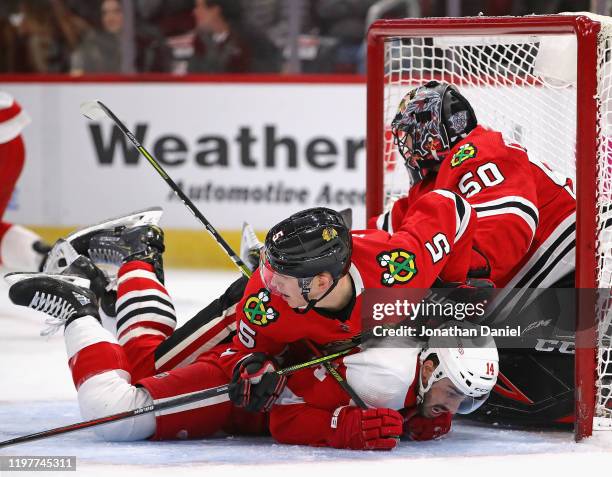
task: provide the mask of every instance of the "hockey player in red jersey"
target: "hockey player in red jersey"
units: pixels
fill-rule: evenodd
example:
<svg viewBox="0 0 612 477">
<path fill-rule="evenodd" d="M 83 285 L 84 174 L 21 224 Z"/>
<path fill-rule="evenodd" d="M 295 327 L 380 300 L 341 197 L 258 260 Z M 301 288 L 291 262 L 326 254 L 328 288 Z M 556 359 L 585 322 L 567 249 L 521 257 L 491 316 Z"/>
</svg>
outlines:
<svg viewBox="0 0 612 477">
<path fill-rule="evenodd" d="M 424 193 L 435 188 L 453 191 L 468 201 L 477 212 L 478 225 L 474 240 L 473 270 L 486 270 L 497 287 L 547 287 L 574 270 L 574 250 L 567 247 L 574 238 L 575 199 L 571 181 L 558 175 L 545 165 L 528 156 L 527 151 L 518 144 L 506 143 L 501 134 L 478 124 L 472 107 L 453 85 L 432 81 L 409 92 L 402 101 L 391 127 L 400 153 L 403 157 L 414 184 L 406 198 L 398 200 L 390 211 L 370 221 L 370 225 L 392 231 L 395 222 L 401 221 L 414 201 Z M 540 273 L 535 271 L 537 260 Z M 555 255 L 553 259 L 544 255 Z"/>
<path fill-rule="evenodd" d="M 90 418 L 139 406 L 232 381 L 231 397 L 249 410 L 268 409 L 282 390 L 285 382 L 271 380 L 272 361 L 266 355 L 251 352 L 251 348 L 241 349 L 223 344 L 214 347 L 184 366 L 156 374 L 151 357 L 154 349 L 173 332 L 175 320 L 172 303 L 163 285 L 161 230 L 148 222 L 123 228 L 113 221 L 106 227 L 95 227 L 88 233 L 75 234 L 69 244 L 90 254 L 106 250 L 105 256 L 113 257 L 122 263 L 118 276 L 116 336 L 101 326 L 96 305 L 105 288 L 98 272 L 81 256 L 76 257 L 62 275 L 13 275 L 9 296 L 14 303 L 47 312 L 51 316 L 50 325 L 64 327 L 70 366 L 84 417 Z M 455 194 L 433 192 L 422 199 L 421 236 L 412 229 L 414 222 L 407 222 L 394 239 L 388 233 L 372 231 L 353 238 L 354 250 L 365 250 L 362 260 L 373 260 L 377 271 L 378 286 L 422 284 L 417 275 L 428 276 L 433 281 L 437 274 L 446 272 L 449 277 L 465 276 L 468 263 L 463 252 L 471 246 L 471 208 Z M 250 414 L 231 404 L 226 396 L 162 413 L 157 416 L 143 416 L 101 429 L 104 438 L 125 440 L 148 438 L 158 439 L 208 436 L 222 429 L 232 432 L 261 431 L 265 423 L 265 414 Z M 336 254 L 334 247 L 349 236 L 337 217 L 335 222 L 316 222 L 312 232 L 322 232 L 317 238 L 332 247 L 332 254 L 325 258 L 334 261 Z M 401 248 L 411 257 L 406 267 L 399 267 L 395 274 L 385 273 L 375 253 L 387 251 L 390 246 Z M 306 336 L 323 345 L 335 336 L 324 339 L 319 330 L 336 321 L 316 314 L 315 308 L 308 311 L 313 326 L 305 328 Z M 421 241 L 429 242 L 431 235 L 444 234 L 448 245 L 440 259 L 436 261 Z M 420 436 L 434 435 L 433 423 L 411 415 Z M 309 281 L 313 288 L 307 295 L 317 303 L 325 293 L 313 279 L 330 272 L 319 272 Z M 280 323 L 282 332 L 267 343 L 289 342 L 279 314 L 269 328 Z M 352 311 L 361 282 L 347 288 Z M 274 306 L 287 312 L 281 318 L 287 322 L 299 313 L 289 316 L 287 306 L 283 309 L 284 297 L 274 297 L 279 300 Z M 276 250 L 284 253 L 301 251 L 289 242 Z M 352 427 L 360 425 L 353 412 L 346 425 Z M 343 258 L 339 270 L 344 270 L 351 253 L 337 256 Z M 333 211 L 317 209 L 327 221 Z M 353 447 L 348 441 L 337 441 L 339 446 Z M 338 335 L 344 339 L 348 335 L 342 330 Z M 375 269 L 366 263 L 362 270 Z M 87 282 L 95 292 L 83 287 Z M 267 312 L 256 320 L 270 317 Z M 331 290 L 336 293 L 343 289 L 335 287 Z M 377 391 L 383 394 L 388 391 L 382 388 Z M 256 333 L 255 340 L 265 335 Z M 299 219 L 299 214 L 287 223 Z M 275 234 L 269 234 L 270 244 Z M 405 401 L 404 394 L 397 399 Z"/>
<path fill-rule="evenodd" d="M 245 292 L 246 297 L 239 306 L 239 332 L 234 344 L 258 353 L 277 354 L 289 344 L 305 338 L 323 345 L 328 341 L 346 339 L 360 330 L 362 289 L 389 287 L 430 288 L 437 277 L 456 282 L 465 282 L 471 230 L 465 201 L 457 201 L 458 196 L 444 191 L 432 191 L 416 201 L 413 211 L 392 235 L 371 231 L 345 232 L 337 215 L 327 209 L 297 214 L 269 230 L 261 256 L 258 276 L 252 277 Z M 405 433 L 416 441 L 439 437 L 449 431 L 452 415 L 469 402 L 460 412 L 472 412 L 474 401 L 483 402 L 494 384 L 497 373 L 497 351 L 493 349 L 458 349 L 462 346 L 456 341 L 452 351 L 445 349 L 423 353 L 417 344 L 400 348 L 368 347 L 359 353 L 343 358 L 337 370 L 368 408 L 363 410 L 351 403 L 351 398 L 325 370 L 306 370 L 288 378 L 288 384 L 270 414 L 270 430 L 279 442 L 359 449 L 387 449 L 395 446 L 395 439 L 405 417 Z M 259 402 L 262 395 L 258 388 L 274 366 L 259 355 L 257 362 L 242 361 L 234 372 L 231 398 L 236 403 L 248 406 L 251 394 L 255 393 Z M 396 275 L 380 269 L 383 256 L 399 250 L 409 252 L 408 268 Z M 449 250 L 439 255 L 431 250 L 434 237 L 448 237 L 441 250 Z M 475 356 L 480 356 L 468 371 L 455 362 L 465 364 Z M 264 302 L 260 294 L 269 291 Z M 431 222 L 432 213 L 440 220 Z M 435 354 L 441 363 L 429 358 Z M 488 377 L 486 362 L 491 363 Z M 249 306 L 254 300 L 259 307 Z"/>
<path fill-rule="evenodd" d="M 8 206 L 25 161 L 25 149 L 21 132 L 31 121 L 29 115 L 22 109 L 20 104 L 8 93 L 0 91 L 0 220 L 4 214 Z M 49 247 L 41 241 L 40 237 L 30 230 L 16 224 L 0 221 L 0 265 L 15 269 L 38 270 L 45 256 L 49 252 Z"/>
<path fill-rule="evenodd" d="M 397 228 L 392 235 L 382 231 L 366 230 L 349 232 L 338 213 L 324 208 L 314 209 L 292 216 L 271 229 L 267 236 L 260 266 L 247 285 L 243 299 L 238 306 L 238 332 L 233 344 L 245 351 L 262 351 L 273 355 L 281 351 L 285 345 L 304 338 L 320 345 L 351 338 L 360 332 L 361 296 L 364 289 L 397 288 L 430 288 L 438 277 L 450 282 L 464 282 L 469 263 L 473 230 L 473 213 L 467 202 L 450 192 L 436 190 L 422 196 L 414 205 L 412 212 Z M 384 260 L 385 254 L 393 258 Z"/>
<path fill-rule="evenodd" d="M 528 156 L 528 152 L 518 144 L 507 143 L 500 133 L 478 124 L 475 112 L 467 100 L 450 84 L 431 81 L 411 91 L 403 98 L 392 124 L 392 130 L 399 152 L 403 157 L 413 184 L 407 196 L 395 202 L 390 210 L 370 220 L 370 226 L 390 231 L 409 214 L 415 200 L 431 189 L 445 189 L 457 193 L 469 202 L 476 212 L 478 225 L 475 233 L 470 275 L 489 278 L 500 289 L 490 314 L 521 313 L 538 295 L 532 288 L 573 287 L 575 263 L 575 198 L 571 180 L 560 176 L 546 165 Z M 489 417 L 507 422 L 550 423 L 558 419 L 565 420 L 573 412 L 572 393 L 572 356 L 567 356 L 533 367 L 533 357 L 524 352 L 514 353 L 501 357 L 502 371 L 516 369 L 525 374 L 527 366 L 535 373 L 532 386 L 517 393 L 499 388 L 501 394 L 495 394 L 488 404 L 496 409 L 487 409 Z M 503 382 L 512 391 L 514 377 Z M 507 397 L 512 395 L 527 396 L 516 401 Z M 544 366 L 548 371 L 540 375 Z M 564 383 L 560 388 L 557 381 Z"/>
</svg>

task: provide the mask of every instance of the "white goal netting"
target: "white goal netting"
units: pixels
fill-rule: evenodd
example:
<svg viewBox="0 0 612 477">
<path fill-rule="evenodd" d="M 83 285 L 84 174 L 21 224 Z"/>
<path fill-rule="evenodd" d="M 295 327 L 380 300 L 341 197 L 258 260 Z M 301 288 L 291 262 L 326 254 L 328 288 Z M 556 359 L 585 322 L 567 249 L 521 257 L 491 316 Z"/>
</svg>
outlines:
<svg viewBox="0 0 612 477">
<path fill-rule="evenodd" d="M 501 35 L 390 37 L 385 40 L 384 53 L 385 66 L 384 81 L 384 202 L 386 207 L 396 196 L 405 195 L 411 184 L 401 157 L 395 148 L 390 131 L 390 125 L 402 97 L 412 88 L 432 79 L 456 84 L 473 106 L 479 123 L 502 132 L 508 142 L 517 142 L 526 147 L 530 157 L 546 164 L 559 174 L 571 178 L 576 186 L 576 163 L 577 109 L 576 71 L 577 65 L 577 41 L 575 35 Z M 607 295 L 612 284 L 612 232 L 603 225 L 612 225 L 612 211 L 607 213 L 612 200 L 612 63 L 611 54 L 612 20 L 602 22 L 598 55 L 598 174 L 591 183 L 581 186 L 597 188 L 598 196 L 598 286 Z M 612 352 L 610 346 L 612 300 L 600 300 L 597 319 L 598 333 L 597 398 L 595 428 L 612 428 Z"/>
<path fill-rule="evenodd" d="M 598 286 L 600 290 L 596 320 L 598 343 L 597 357 L 598 361 L 597 374 L 597 391 L 594 424 L 594 429 L 612 429 L 612 347 L 611 343 L 612 333 L 612 298 L 610 294 L 612 283 L 612 212 L 612 45 L 612 19 L 603 22 L 598 41 L 597 97 L 598 103 L 598 142 L 597 163 L 598 169 L 596 181 L 598 194 L 597 203 L 598 218 L 597 243 L 598 264 L 597 275 Z"/>
</svg>

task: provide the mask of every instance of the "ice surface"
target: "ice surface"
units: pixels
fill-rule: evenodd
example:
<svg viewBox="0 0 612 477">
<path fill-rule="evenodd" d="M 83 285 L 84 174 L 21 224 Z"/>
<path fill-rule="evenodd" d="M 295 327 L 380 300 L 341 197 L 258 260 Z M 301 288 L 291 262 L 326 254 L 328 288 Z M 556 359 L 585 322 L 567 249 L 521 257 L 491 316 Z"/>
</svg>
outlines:
<svg viewBox="0 0 612 477">
<path fill-rule="evenodd" d="M 454 424 L 450 435 L 440 441 L 417 443 L 402 442 L 397 450 L 385 453 L 348 451 L 277 445 L 269 438 L 225 437 L 196 441 L 117 443 L 103 442 L 89 429 L 0 450 L 0 455 L 77 455 L 77 475 L 180 476 L 222 476 L 255 475 L 294 477 L 301 475 L 317 476 L 344 475 L 410 476 L 419 473 L 430 475 L 514 475 L 519 473 L 576 476 L 586 472 L 607 473 L 612 463 L 612 433 L 603 433 L 580 444 L 574 444 L 572 433 L 559 431 L 539 432 L 513 431 L 461 422 Z M 11 306 L 6 296 L 6 286 L 1 284 L 0 292 L 0 440 L 81 421 L 67 364 L 61 334 L 47 339 L 38 336 L 42 325 L 42 314 Z M 171 270 L 167 272 L 167 285 L 176 307 L 180 322 L 190 317 L 221 292 L 238 275 L 224 272 L 194 272 Z"/>
</svg>

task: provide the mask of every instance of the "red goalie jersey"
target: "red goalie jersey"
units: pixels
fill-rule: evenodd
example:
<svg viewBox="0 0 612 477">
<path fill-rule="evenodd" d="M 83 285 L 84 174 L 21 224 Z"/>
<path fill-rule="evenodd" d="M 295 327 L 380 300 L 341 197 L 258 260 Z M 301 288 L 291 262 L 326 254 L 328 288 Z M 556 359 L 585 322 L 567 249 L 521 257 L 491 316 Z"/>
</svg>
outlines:
<svg viewBox="0 0 612 477">
<path fill-rule="evenodd" d="M 371 219 L 369 226 L 392 232 L 410 211 L 416 199 L 431 189 L 446 189 L 459 194 L 469 202 L 476 212 L 478 225 L 474 238 L 474 249 L 471 270 L 490 269 L 490 279 L 499 287 L 548 287 L 575 269 L 575 198 L 571 180 L 560 176 L 545 165 L 529 157 L 525 149 L 518 145 L 505 143 L 500 133 L 478 126 L 453 147 L 437 172 L 428 174 L 425 179 L 410 190 L 408 197 L 398 200 L 390 211 Z"/>
</svg>

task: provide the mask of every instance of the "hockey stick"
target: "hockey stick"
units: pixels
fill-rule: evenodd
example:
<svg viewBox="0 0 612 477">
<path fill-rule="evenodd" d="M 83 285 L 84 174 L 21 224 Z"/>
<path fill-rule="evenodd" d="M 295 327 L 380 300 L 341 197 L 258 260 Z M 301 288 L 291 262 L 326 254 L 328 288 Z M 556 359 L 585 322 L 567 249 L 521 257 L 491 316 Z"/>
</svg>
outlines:
<svg viewBox="0 0 612 477">
<path fill-rule="evenodd" d="M 0 442 L 0 448 L 50 437 L 125 419 L 149 413 L 177 407 L 225 394 L 229 391 L 229 384 L 226 384 L 196 392 L 188 395 L 179 397 L 160 403 L 155 403 L 145 407 L 122 412 L 107 416 L 35 433 L 15 438 Z M 287 375 L 299 370 L 327 363 L 350 352 L 352 348 L 316 358 L 312 360 L 277 370 L 277 375 Z"/>
<path fill-rule="evenodd" d="M 91 120 L 95 120 L 100 119 L 106 116 L 111 119 L 120 130 L 124 133 L 137 149 L 148 161 L 189 210 L 200 222 L 206 229 L 213 238 L 223 249 L 230 258 L 248 279 L 251 275 L 250 270 L 225 240 L 166 172 L 158 162 L 139 142 L 133 134 L 113 112 L 99 100 L 92 100 L 81 103 L 80 112 L 87 118 Z"/>
<path fill-rule="evenodd" d="M 198 220 L 202 223 L 213 238 L 223 249 L 230 258 L 247 278 L 251 277 L 252 273 L 240 258 L 229 245 L 178 186 L 169 176 L 162 167 L 156 160 L 139 142 L 133 134 L 111 110 L 99 100 L 92 100 L 81 103 L 80 112 L 87 118 L 91 120 L 101 119 L 106 116 L 112 120 L 156 170 L 169 186 Z M 325 368 L 339 384 L 360 407 L 365 408 L 365 404 L 350 386 L 337 372 L 329 363 L 325 363 Z M 345 213 L 343 217 L 351 218 L 350 209 L 349 214 Z"/>
<path fill-rule="evenodd" d="M 356 405 L 363 409 L 367 409 L 367 405 L 365 403 L 361 398 L 350 385 L 342 376 L 333 366 L 329 361 L 322 363 L 328 372 L 336 381 L 345 392 L 346 392 Z M 323 356 L 320 350 L 309 340 L 304 340 L 305 344 L 310 348 L 314 355 L 319 357 Z"/>
</svg>

